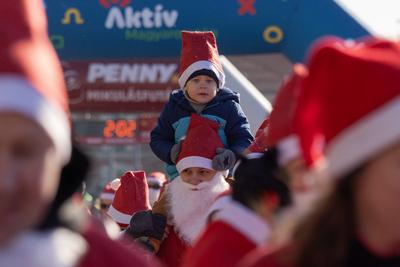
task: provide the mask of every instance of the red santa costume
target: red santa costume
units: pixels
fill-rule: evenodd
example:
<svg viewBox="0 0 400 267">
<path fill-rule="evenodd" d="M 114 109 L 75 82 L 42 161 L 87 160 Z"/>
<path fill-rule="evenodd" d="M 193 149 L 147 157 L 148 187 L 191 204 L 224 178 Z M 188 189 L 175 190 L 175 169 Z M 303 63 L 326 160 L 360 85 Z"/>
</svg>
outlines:
<svg viewBox="0 0 400 267">
<path fill-rule="evenodd" d="M 218 266 L 235 266 L 239 260 L 249 252 L 257 247 L 266 243 L 270 233 L 270 229 L 265 220 L 249 209 L 238 202 L 233 200 L 230 196 L 223 196 L 220 200 L 215 202 L 215 207 L 210 210 L 220 209 L 215 214 L 212 221 L 196 243 L 194 247 L 188 250 L 184 258 L 182 266 L 186 267 L 203 266 L 217 267 Z M 220 208 L 220 201 L 224 202 L 222 208 Z"/>
<path fill-rule="evenodd" d="M 383 40 L 367 39 L 361 42 L 350 43 L 338 38 L 326 38 L 315 44 L 310 54 L 309 66 L 310 74 L 306 79 L 299 99 L 302 104 L 296 113 L 296 128 L 300 141 L 303 155 L 311 170 L 318 173 L 323 178 L 334 184 L 349 178 L 343 177 L 379 154 L 388 147 L 399 141 L 400 129 L 398 122 L 398 117 L 400 109 L 399 101 L 400 46 L 398 42 L 392 42 Z M 345 251 L 340 258 L 335 252 L 333 259 L 341 266 L 400 266 L 400 256 L 398 243 L 386 253 L 381 250 L 379 252 L 364 239 L 359 225 L 359 207 L 353 202 L 352 214 L 354 221 L 358 222 L 347 234 L 349 238 L 345 245 Z M 299 249 L 296 241 L 288 239 L 283 246 L 272 248 L 264 248 L 249 254 L 238 266 L 243 267 L 288 267 L 297 265 L 295 255 L 299 256 L 296 250 Z M 325 259 L 326 254 L 320 254 L 315 247 L 313 251 L 304 251 L 303 254 L 316 255 Z M 335 229 L 330 229 L 330 235 L 336 235 Z M 336 216 L 334 211 L 330 210 L 330 216 Z M 351 198 L 356 198 L 354 192 Z M 365 94 L 370 97 L 362 98 Z"/>
<path fill-rule="evenodd" d="M 179 266 L 184 252 L 193 242 L 207 224 L 208 211 L 217 196 L 229 188 L 229 184 L 225 180 L 228 171 L 217 172 L 213 178 L 207 182 L 203 182 L 197 185 L 193 185 L 183 182 L 180 176 L 179 176 L 166 186 L 166 193 L 168 198 L 169 208 L 169 214 L 166 237 L 162 243 L 158 252 L 158 255 L 166 266 Z M 212 170 L 212 160 L 218 147 L 224 147 L 217 133 L 218 127 L 217 123 L 194 113 L 191 118 L 186 138 L 183 142 L 181 151 L 178 158 L 177 167 L 179 172 L 190 167 L 198 167 Z"/>
<path fill-rule="evenodd" d="M 62 70 L 48 36 L 44 7 L 42 0 L 17 0 L 13 1 L 1 1 L 0 12 L 0 112 L 12 112 L 28 119 L 43 129 L 43 135 L 47 135 L 54 145 L 55 154 L 65 165 L 69 162 L 72 151 L 67 93 L 63 79 Z M 120 266 L 158 266 L 157 263 L 148 263 L 139 252 L 132 252 L 115 242 L 107 238 L 105 234 L 89 229 L 79 232 L 58 224 L 47 228 L 32 229 L 36 226 L 26 227 L 17 232 L 5 243 L 0 247 L 0 266 L 63 267 L 79 266 L 83 267 Z M 2 209 L 1 216 L 9 216 Z M 16 205 L 15 210 L 20 208 Z"/>
</svg>

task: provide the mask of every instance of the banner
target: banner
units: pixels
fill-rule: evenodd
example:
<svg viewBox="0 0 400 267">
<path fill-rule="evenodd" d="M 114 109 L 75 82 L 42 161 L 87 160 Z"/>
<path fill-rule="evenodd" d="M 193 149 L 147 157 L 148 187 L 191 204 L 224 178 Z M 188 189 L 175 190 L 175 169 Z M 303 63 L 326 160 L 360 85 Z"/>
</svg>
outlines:
<svg viewBox="0 0 400 267">
<path fill-rule="evenodd" d="M 136 60 L 134 61 L 101 61 L 91 62 L 81 61 L 63 62 L 64 75 L 68 90 L 70 107 L 72 111 L 111 112 L 157 112 L 161 111 L 168 98 L 171 91 L 178 88 L 178 60 Z"/>
</svg>

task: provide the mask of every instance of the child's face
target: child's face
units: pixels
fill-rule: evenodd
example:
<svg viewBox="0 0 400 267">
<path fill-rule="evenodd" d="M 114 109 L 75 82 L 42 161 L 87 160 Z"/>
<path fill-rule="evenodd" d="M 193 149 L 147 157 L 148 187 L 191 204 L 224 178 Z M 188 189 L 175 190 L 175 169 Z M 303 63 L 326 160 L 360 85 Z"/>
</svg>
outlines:
<svg viewBox="0 0 400 267">
<path fill-rule="evenodd" d="M 205 104 L 209 102 L 216 96 L 217 92 L 217 85 L 214 79 L 206 75 L 198 75 L 200 76 L 196 76 L 188 81 L 185 87 L 190 98 L 197 102 L 201 104 Z"/>
<path fill-rule="evenodd" d="M 215 176 L 216 172 L 215 170 L 212 170 L 204 168 L 195 167 L 191 167 L 183 170 L 180 174 L 182 181 L 193 185 L 197 185 L 201 183 L 202 182 L 209 181 Z"/>
<path fill-rule="evenodd" d="M 0 124 L 7 127 L 2 127 L 0 134 L 0 219 L 1 223 L 0 236 L 0 247 L 19 233 L 32 228 L 36 226 L 43 217 L 49 205 L 53 199 L 57 189 L 61 167 L 61 161 L 57 157 L 55 148 L 51 140 L 47 135 L 42 128 L 32 121 L 20 115 L 13 113 L 6 113 L 0 112 Z"/>
</svg>

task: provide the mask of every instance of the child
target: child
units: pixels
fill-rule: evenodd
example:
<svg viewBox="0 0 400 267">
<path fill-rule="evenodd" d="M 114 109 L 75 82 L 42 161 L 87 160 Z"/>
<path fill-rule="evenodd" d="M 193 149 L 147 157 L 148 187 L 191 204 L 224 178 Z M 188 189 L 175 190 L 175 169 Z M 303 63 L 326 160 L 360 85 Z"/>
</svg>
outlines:
<svg viewBox="0 0 400 267">
<path fill-rule="evenodd" d="M 236 158 L 235 154 L 241 153 L 245 148 L 249 146 L 253 138 L 251 134 L 248 121 L 239 104 L 239 95 L 228 88 L 224 88 L 225 76 L 220 62 L 215 38 L 212 32 L 194 32 L 182 31 L 182 38 L 181 65 L 179 83 L 181 90 L 176 90 L 171 93 L 169 100 L 161 114 L 157 126 L 151 133 L 151 140 L 150 145 L 154 153 L 162 160 L 167 163 L 167 174 L 170 180 L 178 176 L 175 165 L 180 149 L 180 141 L 186 134 L 191 114 L 195 113 L 215 121 L 219 124 L 218 132 L 223 142 L 225 148 L 220 148 L 213 161 L 213 167 L 217 170 L 224 170 L 233 168 Z"/>
</svg>

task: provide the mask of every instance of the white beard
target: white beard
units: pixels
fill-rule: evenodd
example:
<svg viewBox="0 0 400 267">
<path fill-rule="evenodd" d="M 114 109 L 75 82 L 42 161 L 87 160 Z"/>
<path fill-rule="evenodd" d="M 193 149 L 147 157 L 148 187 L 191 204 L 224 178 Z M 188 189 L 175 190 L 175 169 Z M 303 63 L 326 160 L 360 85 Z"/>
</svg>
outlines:
<svg viewBox="0 0 400 267">
<path fill-rule="evenodd" d="M 170 206 L 171 220 L 175 230 L 183 240 L 192 245 L 192 243 L 207 224 L 208 211 L 217 196 L 221 193 L 229 189 L 229 186 L 221 172 L 217 172 L 215 176 L 209 181 L 200 183 L 196 186 L 183 182 L 180 176 L 176 177 L 167 187 L 167 192 Z M 195 192 L 194 189 L 198 189 Z"/>
</svg>

